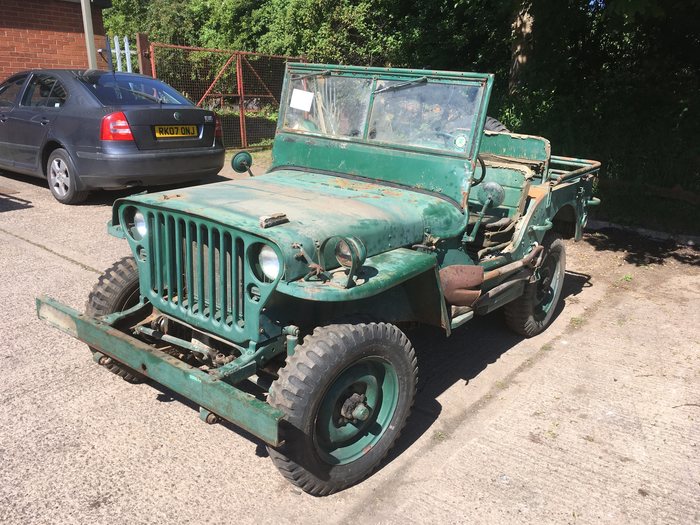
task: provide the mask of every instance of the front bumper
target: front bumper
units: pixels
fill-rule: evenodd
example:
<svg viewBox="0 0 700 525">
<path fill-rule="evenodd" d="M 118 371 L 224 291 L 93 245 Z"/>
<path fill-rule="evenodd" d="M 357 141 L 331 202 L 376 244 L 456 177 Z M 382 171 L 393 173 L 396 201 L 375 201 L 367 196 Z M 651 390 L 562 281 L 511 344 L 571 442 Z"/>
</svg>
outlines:
<svg viewBox="0 0 700 525">
<path fill-rule="evenodd" d="M 207 148 L 196 148 L 175 150 L 149 151 L 134 150 L 109 152 L 83 151 L 76 151 L 76 166 L 84 189 L 115 189 L 130 186 L 142 186 L 161 185 L 192 181 L 202 177 L 217 174 L 223 166 L 226 152 L 222 146 Z"/>
<path fill-rule="evenodd" d="M 108 325 L 98 319 L 86 316 L 45 296 L 36 300 L 38 318 L 120 362 L 191 400 L 212 413 L 235 424 L 273 446 L 281 445 L 280 425 L 283 415 L 281 411 L 245 392 L 194 367 Z"/>
</svg>

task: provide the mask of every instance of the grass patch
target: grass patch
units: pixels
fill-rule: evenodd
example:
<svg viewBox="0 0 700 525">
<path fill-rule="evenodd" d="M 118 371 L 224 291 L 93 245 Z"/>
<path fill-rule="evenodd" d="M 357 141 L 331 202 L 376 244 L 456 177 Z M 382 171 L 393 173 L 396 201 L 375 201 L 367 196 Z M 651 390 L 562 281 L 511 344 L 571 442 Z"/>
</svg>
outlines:
<svg viewBox="0 0 700 525">
<path fill-rule="evenodd" d="M 572 328 L 577 329 L 584 325 L 585 323 L 585 319 L 581 317 L 573 317 L 569 322 L 569 324 Z"/>
<path fill-rule="evenodd" d="M 434 441 L 441 442 L 447 440 L 448 436 L 445 432 L 438 430 L 434 432 L 432 437 Z"/>
</svg>

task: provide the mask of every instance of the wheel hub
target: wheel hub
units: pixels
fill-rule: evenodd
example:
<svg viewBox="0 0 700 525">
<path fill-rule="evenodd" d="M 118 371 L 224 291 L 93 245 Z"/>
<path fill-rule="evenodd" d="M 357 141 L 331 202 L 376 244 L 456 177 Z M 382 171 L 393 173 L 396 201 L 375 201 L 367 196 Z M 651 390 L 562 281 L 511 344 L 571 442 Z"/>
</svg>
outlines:
<svg viewBox="0 0 700 525">
<path fill-rule="evenodd" d="M 366 421 L 371 413 L 371 409 L 365 404 L 366 396 L 363 394 L 354 393 L 345 400 L 341 409 L 341 414 L 340 423 L 345 423 L 353 421 Z"/>
<path fill-rule="evenodd" d="M 58 195 L 62 197 L 67 193 L 70 184 L 70 180 L 67 168 L 59 159 L 54 159 L 51 166 L 51 177 L 53 186 Z"/>
<path fill-rule="evenodd" d="M 384 433 L 388 428 L 397 407 L 399 390 L 397 374 L 393 367 L 383 359 L 368 357 L 354 363 L 343 371 L 333 382 L 328 389 L 319 407 L 316 419 L 315 441 L 322 458 L 326 463 L 334 465 L 352 462 L 365 454 L 368 447 L 372 447 L 381 440 Z"/>
</svg>

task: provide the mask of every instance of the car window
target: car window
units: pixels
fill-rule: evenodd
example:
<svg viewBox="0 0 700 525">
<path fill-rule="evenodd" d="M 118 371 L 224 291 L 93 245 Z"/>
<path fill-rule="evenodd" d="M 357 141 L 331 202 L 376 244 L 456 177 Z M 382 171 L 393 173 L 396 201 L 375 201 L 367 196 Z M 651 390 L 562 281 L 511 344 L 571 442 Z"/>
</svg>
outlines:
<svg viewBox="0 0 700 525">
<path fill-rule="evenodd" d="M 27 77 L 27 74 L 23 74 L 12 77 L 0 85 L 0 106 L 10 106 L 14 105 L 16 99 Z"/>
<path fill-rule="evenodd" d="M 157 103 L 183 105 L 194 105 L 172 87 L 158 80 L 134 75 L 126 75 L 118 74 L 103 74 L 78 77 L 88 87 L 103 105 L 108 106 L 131 105 L 150 105 Z"/>
<path fill-rule="evenodd" d="M 64 105 L 67 98 L 67 93 L 62 83 L 56 78 L 47 74 L 36 74 L 31 78 L 21 102 L 22 106 L 43 107 L 58 108 Z"/>
</svg>

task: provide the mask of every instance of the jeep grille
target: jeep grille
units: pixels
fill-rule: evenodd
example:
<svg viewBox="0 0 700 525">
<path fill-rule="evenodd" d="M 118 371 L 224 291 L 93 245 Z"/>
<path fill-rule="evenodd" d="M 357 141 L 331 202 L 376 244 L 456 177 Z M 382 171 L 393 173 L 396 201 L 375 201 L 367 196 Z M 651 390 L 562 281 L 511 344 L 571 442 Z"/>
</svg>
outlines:
<svg viewBox="0 0 700 525">
<path fill-rule="evenodd" d="M 257 339 L 259 311 L 275 284 L 261 281 L 256 278 L 247 261 L 251 258 L 251 247 L 260 246 L 261 240 L 244 233 L 188 216 L 157 210 L 147 210 L 147 219 L 149 227 L 147 268 L 149 275 L 146 283 L 142 283 L 142 291 L 157 309 L 187 322 L 200 329 L 212 331 L 227 338 L 235 335 L 232 340 Z"/>
</svg>

